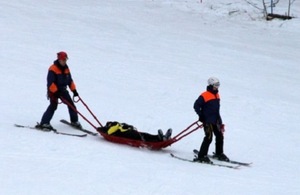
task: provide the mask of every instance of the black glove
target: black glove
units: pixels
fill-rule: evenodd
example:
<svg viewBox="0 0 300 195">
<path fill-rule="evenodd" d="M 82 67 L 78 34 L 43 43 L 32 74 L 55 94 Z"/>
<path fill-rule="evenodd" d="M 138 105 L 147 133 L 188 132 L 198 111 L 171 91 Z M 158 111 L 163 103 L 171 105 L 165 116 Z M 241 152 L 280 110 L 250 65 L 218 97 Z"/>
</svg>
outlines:
<svg viewBox="0 0 300 195">
<path fill-rule="evenodd" d="M 78 97 L 79 95 L 77 91 L 78 90 L 74 90 L 73 93 L 73 97 Z"/>
<path fill-rule="evenodd" d="M 219 124 L 219 129 L 223 135 L 225 131 L 225 124 L 221 124 L 220 126 Z"/>
<path fill-rule="evenodd" d="M 204 118 L 202 114 L 200 115 L 199 116 L 199 121 L 203 123 L 204 122 Z"/>
</svg>

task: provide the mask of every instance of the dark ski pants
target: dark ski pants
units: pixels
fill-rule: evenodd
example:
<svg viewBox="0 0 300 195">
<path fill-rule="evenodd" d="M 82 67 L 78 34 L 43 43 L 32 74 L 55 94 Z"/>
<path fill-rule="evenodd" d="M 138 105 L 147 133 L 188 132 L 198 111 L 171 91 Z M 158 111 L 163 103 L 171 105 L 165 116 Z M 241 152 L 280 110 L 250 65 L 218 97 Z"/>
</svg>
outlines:
<svg viewBox="0 0 300 195">
<path fill-rule="evenodd" d="M 198 156 L 201 157 L 206 156 L 208 153 L 209 147 L 211 143 L 213 138 L 213 133 L 215 136 L 216 145 L 215 152 L 217 154 L 223 154 L 223 146 L 224 138 L 223 134 L 220 130 L 220 128 L 218 125 L 212 124 L 205 124 L 204 127 L 205 136 L 203 140 L 202 144 L 200 148 Z"/>
<path fill-rule="evenodd" d="M 50 104 L 47 109 L 44 113 L 41 120 L 41 124 L 50 124 L 50 122 L 58 106 L 58 99 L 56 98 L 50 98 Z M 70 121 L 73 122 L 77 122 L 78 120 L 78 116 L 77 112 L 76 112 L 69 106 L 68 105 L 68 109 L 70 117 Z M 68 92 L 69 91 L 64 91 L 61 95 L 62 99 L 63 98 L 72 105 L 76 109 L 75 105 Z"/>
</svg>

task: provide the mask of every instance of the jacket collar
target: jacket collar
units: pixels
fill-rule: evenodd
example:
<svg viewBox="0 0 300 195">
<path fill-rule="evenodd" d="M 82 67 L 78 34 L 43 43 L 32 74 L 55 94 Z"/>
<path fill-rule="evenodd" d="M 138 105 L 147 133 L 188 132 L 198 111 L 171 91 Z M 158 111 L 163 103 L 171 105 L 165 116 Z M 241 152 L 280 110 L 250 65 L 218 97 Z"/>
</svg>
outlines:
<svg viewBox="0 0 300 195">
<path fill-rule="evenodd" d="M 54 65 L 56 65 L 59 69 L 63 71 L 68 68 L 67 64 L 64 66 L 61 65 L 58 60 L 56 60 L 54 61 Z"/>
<path fill-rule="evenodd" d="M 214 90 L 212 85 L 208 85 L 210 86 L 207 86 L 207 91 L 212 93 L 213 94 L 218 94 L 218 89 Z"/>
</svg>

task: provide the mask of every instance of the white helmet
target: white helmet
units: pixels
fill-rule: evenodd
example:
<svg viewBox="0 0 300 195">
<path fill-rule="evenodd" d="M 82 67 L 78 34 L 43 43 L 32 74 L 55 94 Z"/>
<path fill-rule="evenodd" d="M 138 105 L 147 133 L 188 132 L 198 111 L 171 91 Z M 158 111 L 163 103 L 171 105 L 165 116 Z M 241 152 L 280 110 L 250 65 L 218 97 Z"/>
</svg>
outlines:
<svg viewBox="0 0 300 195">
<path fill-rule="evenodd" d="M 219 87 L 220 85 L 219 79 L 215 77 L 210 77 L 208 80 L 208 85 L 214 86 L 215 87 Z"/>
</svg>

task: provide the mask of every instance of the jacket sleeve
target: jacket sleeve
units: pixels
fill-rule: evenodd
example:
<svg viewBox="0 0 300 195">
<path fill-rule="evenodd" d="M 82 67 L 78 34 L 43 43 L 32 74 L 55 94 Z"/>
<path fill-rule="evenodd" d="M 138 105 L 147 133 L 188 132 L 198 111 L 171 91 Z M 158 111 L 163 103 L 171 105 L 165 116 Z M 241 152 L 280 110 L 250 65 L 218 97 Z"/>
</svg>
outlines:
<svg viewBox="0 0 300 195">
<path fill-rule="evenodd" d="M 48 92 L 54 93 L 57 92 L 58 89 L 56 83 L 55 84 L 56 80 L 56 76 L 54 72 L 55 71 L 50 70 L 48 71 L 47 80 L 47 86 Z"/>
<path fill-rule="evenodd" d="M 204 103 L 204 100 L 202 96 L 199 96 L 197 100 L 195 101 L 194 105 L 194 109 L 196 113 L 197 113 L 200 118 L 201 114 L 201 109 Z"/>
<path fill-rule="evenodd" d="M 73 80 L 71 73 L 69 73 L 70 78 L 70 82 L 68 86 L 69 86 L 69 87 L 72 92 L 76 90 L 76 86 L 74 81 Z"/>
<path fill-rule="evenodd" d="M 222 119 L 220 114 L 219 112 L 218 123 L 219 124 L 223 124 Z"/>
</svg>

